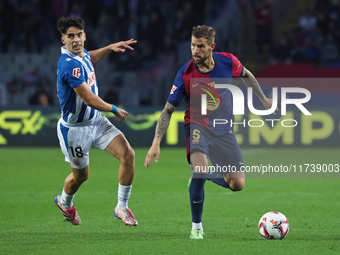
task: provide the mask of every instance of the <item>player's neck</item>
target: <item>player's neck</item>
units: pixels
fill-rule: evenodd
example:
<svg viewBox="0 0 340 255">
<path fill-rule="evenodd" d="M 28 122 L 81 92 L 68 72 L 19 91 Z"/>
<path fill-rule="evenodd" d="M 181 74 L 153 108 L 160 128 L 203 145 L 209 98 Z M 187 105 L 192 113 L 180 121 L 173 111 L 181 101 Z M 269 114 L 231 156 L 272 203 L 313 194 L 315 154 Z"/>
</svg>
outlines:
<svg viewBox="0 0 340 255">
<path fill-rule="evenodd" d="M 80 51 L 76 52 L 74 51 L 70 48 L 66 46 L 65 45 L 66 50 L 67 50 L 77 56 L 81 58 L 82 59 L 83 59 L 85 55 L 84 50 L 84 49 Z"/>
<path fill-rule="evenodd" d="M 70 51 L 75 55 L 81 58 L 82 59 L 83 59 L 85 55 L 84 50 L 80 51 L 81 52 L 76 52 L 69 50 Z"/>
<path fill-rule="evenodd" d="M 84 55 L 84 51 L 77 53 L 73 53 L 78 56 L 82 59 L 83 59 L 85 54 Z"/>
<path fill-rule="evenodd" d="M 211 57 L 207 59 L 204 63 L 197 65 L 197 66 L 200 71 L 200 72 L 205 73 L 209 72 L 214 69 L 215 63 L 215 62 L 212 56 Z"/>
</svg>

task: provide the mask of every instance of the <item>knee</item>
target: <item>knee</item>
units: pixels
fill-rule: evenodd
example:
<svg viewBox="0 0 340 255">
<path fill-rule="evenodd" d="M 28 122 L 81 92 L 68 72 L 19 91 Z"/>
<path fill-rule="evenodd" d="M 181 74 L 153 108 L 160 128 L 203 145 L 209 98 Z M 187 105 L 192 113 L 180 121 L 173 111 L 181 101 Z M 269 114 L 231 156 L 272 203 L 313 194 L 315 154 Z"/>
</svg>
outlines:
<svg viewBox="0 0 340 255">
<path fill-rule="evenodd" d="M 84 175 L 80 175 L 76 176 L 75 181 L 77 183 L 80 185 L 87 180 L 88 180 L 89 176 L 88 174 L 82 174 Z"/>
<path fill-rule="evenodd" d="M 131 148 L 126 149 L 122 156 L 120 160 L 122 163 L 130 165 L 131 163 L 133 166 L 135 158 L 135 154 L 134 150 L 130 147 Z"/>
<path fill-rule="evenodd" d="M 84 176 L 79 180 L 81 183 L 82 183 L 88 180 L 88 175 Z"/>
<path fill-rule="evenodd" d="M 244 178 L 241 178 L 237 179 L 230 179 L 227 181 L 231 190 L 234 191 L 241 191 L 244 187 L 245 183 L 245 179 Z"/>
</svg>

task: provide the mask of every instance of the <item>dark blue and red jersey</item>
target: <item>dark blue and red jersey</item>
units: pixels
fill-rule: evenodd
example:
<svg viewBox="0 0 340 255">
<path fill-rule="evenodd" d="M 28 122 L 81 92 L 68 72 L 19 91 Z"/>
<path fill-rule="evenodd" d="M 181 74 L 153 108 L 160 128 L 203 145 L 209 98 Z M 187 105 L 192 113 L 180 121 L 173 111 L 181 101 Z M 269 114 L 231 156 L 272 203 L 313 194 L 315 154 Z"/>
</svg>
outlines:
<svg viewBox="0 0 340 255">
<path fill-rule="evenodd" d="M 201 126 L 205 129 L 211 131 L 217 135 L 222 135 L 231 131 L 232 127 L 229 123 L 234 120 L 233 111 L 233 99 L 230 90 L 226 89 L 214 89 L 215 84 L 230 84 L 232 77 L 238 78 L 241 77 L 243 70 L 243 66 L 235 56 L 229 53 L 223 52 L 213 52 L 212 55 L 214 59 L 215 63 L 214 69 L 206 73 L 202 73 L 194 63 L 192 60 L 188 61 L 178 72 L 167 100 L 167 102 L 175 107 L 179 105 L 183 98 L 185 99 L 187 106 L 185 114 L 185 125 L 191 123 L 195 123 Z M 207 94 L 207 115 L 201 115 L 201 94 Z M 217 125 L 213 127 L 213 119 L 223 119 L 228 121 L 228 125 Z"/>
</svg>

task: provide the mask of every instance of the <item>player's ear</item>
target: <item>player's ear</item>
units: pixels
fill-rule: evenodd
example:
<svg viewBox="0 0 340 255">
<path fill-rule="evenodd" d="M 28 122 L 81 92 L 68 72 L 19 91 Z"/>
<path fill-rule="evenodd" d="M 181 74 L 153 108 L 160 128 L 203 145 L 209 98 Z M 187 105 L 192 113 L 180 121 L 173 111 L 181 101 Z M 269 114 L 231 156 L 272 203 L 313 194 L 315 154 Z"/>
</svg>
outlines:
<svg viewBox="0 0 340 255">
<path fill-rule="evenodd" d="M 213 42 L 210 46 L 212 51 L 215 49 L 216 44 L 214 43 Z"/>
<path fill-rule="evenodd" d="M 65 41 L 63 35 L 61 38 L 62 43 L 65 44 Z"/>
<path fill-rule="evenodd" d="M 86 41 L 86 33 L 84 33 L 84 41 Z"/>
</svg>

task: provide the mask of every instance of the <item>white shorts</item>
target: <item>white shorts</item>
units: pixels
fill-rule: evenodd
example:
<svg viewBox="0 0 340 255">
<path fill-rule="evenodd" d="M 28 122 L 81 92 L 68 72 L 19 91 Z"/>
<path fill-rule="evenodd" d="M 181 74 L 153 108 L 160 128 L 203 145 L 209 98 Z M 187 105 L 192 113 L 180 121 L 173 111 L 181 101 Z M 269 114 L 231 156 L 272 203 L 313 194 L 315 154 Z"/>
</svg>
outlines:
<svg viewBox="0 0 340 255">
<path fill-rule="evenodd" d="M 88 125 L 79 126 L 71 125 L 70 126 L 61 119 L 58 121 L 57 130 L 60 145 L 61 149 L 65 156 L 65 161 L 70 163 L 72 167 L 77 169 L 81 169 L 85 167 L 89 164 L 89 152 L 92 146 L 104 150 L 114 138 L 122 133 L 119 129 L 114 126 L 105 116 L 100 115 L 97 119 Z"/>
</svg>

